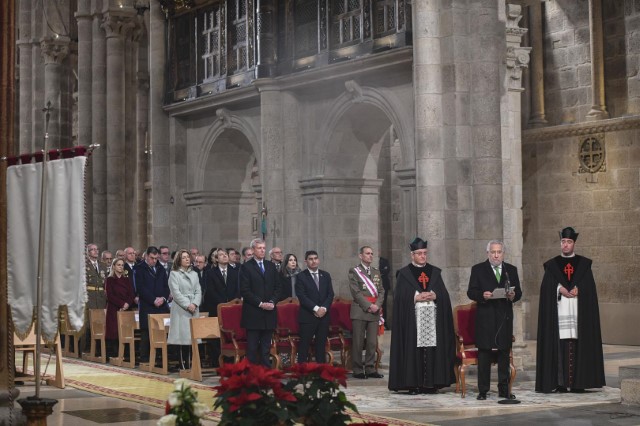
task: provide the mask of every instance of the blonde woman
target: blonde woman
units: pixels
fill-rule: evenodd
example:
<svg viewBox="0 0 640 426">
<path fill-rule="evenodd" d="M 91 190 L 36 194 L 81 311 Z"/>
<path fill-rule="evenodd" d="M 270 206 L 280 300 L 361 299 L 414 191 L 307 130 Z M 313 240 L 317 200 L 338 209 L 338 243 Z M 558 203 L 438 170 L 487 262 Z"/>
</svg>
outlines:
<svg viewBox="0 0 640 426">
<path fill-rule="evenodd" d="M 193 269 L 191 265 L 191 259 L 189 251 L 182 249 L 176 253 L 173 262 L 173 266 L 169 278 L 169 286 L 173 299 L 170 312 L 170 329 L 167 342 L 173 345 L 180 345 L 180 355 L 181 367 L 184 369 L 190 367 L 185 365 L 185 360 L 189 359 L 191 341 L 190 334 L 190 319 L 199 317 L 199 308 L 202 297 L 198 274 Z"/>
</svg>

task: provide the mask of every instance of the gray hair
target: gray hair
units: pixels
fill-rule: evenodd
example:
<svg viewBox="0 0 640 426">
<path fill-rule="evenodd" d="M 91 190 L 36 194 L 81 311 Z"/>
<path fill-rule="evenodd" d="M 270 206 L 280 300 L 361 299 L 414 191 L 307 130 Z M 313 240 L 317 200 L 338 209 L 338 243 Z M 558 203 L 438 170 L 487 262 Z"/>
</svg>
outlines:
<svg viewBox="0 0 640 426">
<path fill-rule="evenodd" d="M 488 242 L 486 248 L 486 252 L 489 252 L 490 250 L 490 246 L 494 244 L 498 244 L 501 245 L 503 253 L 504 252 L 506 252 L 506 247 L 503 241 L 499 240 L 492 240 Z"/>
<path fill-rule="evenodd" d="M 259 238 L 255 238 L 250 242 L 250 246 L 253 250 L 255 248 L 257 244 L 266 244 L 264 240 Z"/>
</svg>

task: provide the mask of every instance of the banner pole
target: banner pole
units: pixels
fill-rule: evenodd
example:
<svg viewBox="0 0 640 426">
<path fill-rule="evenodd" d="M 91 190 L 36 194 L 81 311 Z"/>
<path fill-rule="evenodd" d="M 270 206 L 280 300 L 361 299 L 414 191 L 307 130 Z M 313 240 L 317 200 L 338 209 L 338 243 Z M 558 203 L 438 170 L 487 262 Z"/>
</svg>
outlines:
<svg viewBox="0 0 640 426">
<path fill-rule="evenodd" d="M 47 166 L 47 155 L 48 129 L 51 107 L 51 103 L 49 100 L 43 110 L 45 114 L 45 128 L 42 165 L 41 186 L 40 222 L 39 231 L 39 243 L 38 254 L 37 277 L 36 323 L 36 351 L 34 363 L 36 386 L 35 397 L 40 399 L 40 386 L 41 382 L 40 371 L 41 364 L 40 360 L 42 331 L 42 303 L 43 281 L 44 257 L 45 228 L 46 210 Z"/>
</svg>

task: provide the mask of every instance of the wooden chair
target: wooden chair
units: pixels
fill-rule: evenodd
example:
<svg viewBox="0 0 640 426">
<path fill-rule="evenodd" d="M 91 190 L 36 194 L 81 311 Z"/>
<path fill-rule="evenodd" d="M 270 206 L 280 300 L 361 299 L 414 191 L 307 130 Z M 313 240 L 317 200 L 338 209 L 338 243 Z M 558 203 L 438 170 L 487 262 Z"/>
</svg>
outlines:
<svg viewBox="0 0 640 426">
<path fill-rule="evenodd" d="M 280 301 L 277 305 L 277 326 L 273 340 L 277 353 L 287 352 L 290 354 L 291 366 L 296 363 L 298 341 L 300 340 L 299 331 L 298 313 L 300 308 L 298 299 L 290 297 Z"/>
<path fill-rule="evenodd" d="M 477 305 L 475 301 L 468 304 L 456 306 L 453 311 L 454 327 L 457 341 L 456 344 L 456 365 L 455 369 L 456 381 L 456 393 L 461 392 L 461 397 L 464 398 L 466 394 L 466 388 L 465 371 L 467 366 L 472 365 L 477 365 L 478 361 L 478 350 L 475 344 L 475 323 L 477 311 Z M 516 370 L 513 361 L 513 355 L 511 351 L 510 356 L 510 369 L 509 392 L 511 392 L 513 382 L 516 376 Z M 492 350 L 492 365 L 497 364 L 497 349 Z"/>
<path fill-rule="evenodd" d="M 22 372 L 15 374 L 14 381 L 36 380 L 35 376 L 27 374 L 29 362 L 28 361 L 30 354 L 34 367 L 35 365 L 36 337 L 34 324 L 30 333 L 24 340 L 14 334 L 14 343 L 13 341 L 14 352 L 23 351 Z M 47 385 L 56 387 L 61 389 L 65 389 L 64 373 L 62 359 L 62 352 L 59 335 L 57 335 L 53 345 L 53 349 L 56 360 L 55 362 L 56 372 L 53 378 L 45 376 L 41 369 L 42 378 L 46 377 L 46 381 Z M 45 349 L 45 342 L 42 340 L 41 348 Z"/>
<path fill-rule="evenodd" d="M 105 338 L 106 320 L 106 314 L 104 309 L 89 309 L 90 331 L 91 338 L 90 349 L 90 353 L 82 355 L 82 359 L 93 362 L 106 363 L 106 342 Z M 99 342 L 101 351 L 99 357 L 97 354 L 97 342 Z"/>
<path fill-rule="evenodd" d="M 138 313 L 134 311 L 118 311 L 117 313 L 119 346 L 117 358 L 110 358 L 109 362 L 113 365 L 131 368 L 135 368 L 135 343 L 141 339 L 135 334 L 135 330 L 139 329 L 138 318 L 137 320 Z M 128 344 L 129 361 L 125 361 L 125 352 Z"/>
<path fill-rule="evenodd" d="M 192 347 L 192 355 L 191 370 L 180 370 L 180 377 L 187 378 L 192 380 L 201 381 L 203 380 L 202 374 L 206 372 L 215 372 L 218 368 L 202 368 L 199 348 L 199 344 L 202 339 L 216 339 L 220 337 L 220 331 L 217 317 L 212 317 L 202 316 L 202 317 L 190 319 L 190 327 Z"/>
<path fill-rule="evenodd" d="M 167 328 L 165 325 L 165 319 L 170 319 L 170 314 L 167 313 L 163 314 L 149 314 L 148 317 L 149 332 L 150 352 L 149 364 L 141 365 L 141 369 L 159 374 L 168 375 L 168 354 L 167 341 L 168 333 Z M 156 359 L 157 351 L 161 351 L 161 367 L 156 367 Z"/>
<path fill-rule="evenodd" d="M 224 357 L 234 357 L 235 364 L 240 361 L 241 357 L 245 356 L 247 347 L 246 330 L 240 326 L 242 314 L 242 300 L 236 299 L 229 302 L 218 304 L 217 308 L 219 325 L 220 330 L 221 352 L 219 359 L 219 364 L 221 367 L 224 363 Z"/>
<path fill-rule="evenodd" d="M 81 356 L 80 343 L 80 338 L 82 333 L 76 330 L 69 324 L 67 310 L 66 306 L 62 306 L 59 312 L 59 330 L 60 340 L 64 340 L 64 345 L 61 345 L 62 355 L 66 357 L 78 358 Z M 73 350 L 70 350 L 72 342 L 73 344 Z"/>
</svg>

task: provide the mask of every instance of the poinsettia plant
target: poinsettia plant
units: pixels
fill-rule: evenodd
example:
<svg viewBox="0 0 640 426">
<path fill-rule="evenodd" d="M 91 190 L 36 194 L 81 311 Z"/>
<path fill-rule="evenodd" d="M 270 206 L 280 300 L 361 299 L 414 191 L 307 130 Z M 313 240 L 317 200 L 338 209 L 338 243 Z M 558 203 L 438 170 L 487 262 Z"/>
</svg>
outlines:
<svg viewBox="0 0 640 426">
<path fill-rule="evenodd" d="M 214 409 L 222 408 L 222 414 L 220 425 L 264 425 L 291 424 L 290 414 L 288 410 L 289 404 L 296 401 L 294 394 L 284 388 L 283 383 L 284 373 L 278 370 L 267 368 L 263 366 L 252 364 L 245 358 L 241 362 L 234 364 L 226 364 L 218 369 L 220 377 L 220 385 L 214 388 L 217 392 L 215 396 Z"/>
<path fill-rule="evenodd" d="M 291 367 L 289 379 L 285 387 L 295 393 L 296 401 L 294 411 L 296 416 L 295 420 L 308 426 L 319 426 L 345 424 L 352 419 L 346 412 L 348 408 L 357 413 L 357 408 L 353 403 L 349 402 L 344 392 L 340 390 L 340 386 L 347 387 L 346 369 L 327 364 L 311 363 L 299 363 Z"/>
<path fill-rule="evenodd" d="M 188 380 L 184 379 L 177 379 L 174 383 L 175 388 L 168 398 L 165 408 L 165 415 L 158 422 L 158 426 L 187 426 L 200 425 L 200 420 L 209 409 L 206 404 L 198 402 L 198 397 L 197 392 L 192 389 Z"/>
<path fill-rule="evenodd" d="M 296 423 L 315 426 L 344 424 L 352 418 L 346 413 L 347 409 L 357 412 L 356 406 L 348 401 L 345 394 L 340 390 L 340 386 L 346 387 L 346 369 L 325 364 L 309 363 L 296 364 L 287 374 L 280 371 L 253 364 L 245 359 L 238 364 L 226 364 L 218 370 L 220 377 L 220 385 L 216 387 L 214 409 L 220 408 L 222 412 L 221 425 L 290 425 Z"/>
</svg>

